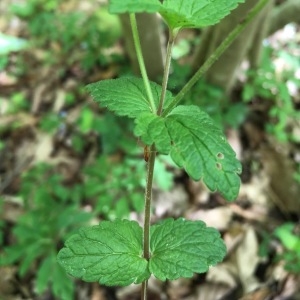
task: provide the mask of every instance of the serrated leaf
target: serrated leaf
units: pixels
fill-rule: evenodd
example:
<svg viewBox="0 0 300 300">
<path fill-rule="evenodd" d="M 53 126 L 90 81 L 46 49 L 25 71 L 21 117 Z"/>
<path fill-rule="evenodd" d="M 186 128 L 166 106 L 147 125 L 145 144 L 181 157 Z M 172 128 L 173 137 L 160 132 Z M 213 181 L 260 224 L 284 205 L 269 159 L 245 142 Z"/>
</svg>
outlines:
<svg viewBox="0 0 300 300">
<path fill-rule="evenodd" d="M 138 136 L 142 137 L 142 141 L 146 144 L 149 145 L 151 144 L 153 140 L 149 134 L 148 133 L 149 124 L 158 117 L 154 114 L 153 113 L 145 112 L 146 113 L 141 113 L 135 120 L 135 124 L 134 133 L 137 137 Z"/>
<path fill-rule="evenodd" d="M 159 12 L 163 16 L 165 20 L 171 28 L 191 28 L 204 27 L 212 25 L 217 23 L 223 18 L 230 13 L 230 11 L 237 7 L 238 3 L 244 2 L 244 0 L 164 0 L 161 8 Z"/>
<path fill-rule="evenodd" d="M 161 280 L 171 279 L 172 280 L 182 277 L 190 278 L 195 273 L 201 273 L 205 272 L 212 266 L 223 260 L 226 253 L 226 248 L 217 229 L 206 227 L 205 223 L 201 221 L 188 221 L 181 218 L 174 221 L 174 219 L 168 219 L 163 221 L 159 224 L 151 226 L 151 238 L 150 242 L 151 256 L 149 263 L 149 269 L 154 276 Z"/>
<path fill-rule="evenodd" d="M 140 115 L 135 121 L 136 125 L 134 131 L 135 135 L 140 136 L 142 140 L 145 144 L 150 145 L 155 141 L 156 145 L 156 149 L 163 154 L 168 154 L 170 150 L 171 144 L 167 130 L 165 126 L 165 119 L 156 115 L 148 113 Z"/>
<path fill-rule="evenodd" d="M 183 167 L 190 176 L 195 180 L 203 180 L 210 190 L 214 191 L 218 190 L 226 199 L 231 200 L 236 198 L 239 190 L 240 180 L 238 175 L 241 171 L 241 163 L 237 160 L 234 152 L 226 140 L 221 130 L 215 125 L 210 117 L 196 106 L 178 106 L 165 118 L 157 117 L 152 119 L 147 123 L 148 127 L 139 126 L 139 132 L 143 141 L 149 144 L 155 143 L 158 152 L 166 154 L 169 152 L 173 160 L 179 167 Z M 138 120 L 140 124 L 143 123 L 142 115 Z"/>
<path fill-rule="evenodd" d="M 160 2 L 157 0 L 110 0 L 109 3 L 109 12 L 112 13 L 123 13 L 127 12 L 131 13 L 146 12 L 151 13 L 158 12 L 158 11 L 161 6 Z"/>
<path fill-rule="evenodd" d="M 117 79 L 104 80 L 87 85 L 87 89 L 96 102 L 100 103 L 102 107 L 106 107 L 117 115 L 122 116 L 127 116 L 131 118 L 134 118 L 145 112 L 152 112 L 150 103 L 145 90 L 143 80 L 138 78 L 121 78 Z M 150 86 L 152 91 L 155 103 L 157 108 L 159 102 L 161 91 L 161 86 L 153 82 L 150 82 Z M 166 97 L 165 107 L 168 105 L 172 98 L 172 94 L 168 90 Z"/>
<path fill-rule="evenodd" d="M 209 189 L 213 191 L 219 190 L 228 200 L 232 200 L 236 198 L 239 190 L 240 183 L 240 179 L 237 174 L 241 172 L 241 164 L 237 159 L 234 151 L 228 143 L 221 130 L 215 125 L 210 117 L 196 106 L 178 106 L 169 114 L 166 123 L 173 145 L 170 154 L 172 158 L 179 166 L 183 166 L 191 177 L 196 180 L 202 179 Z"/>
<path fill-rule="evenodd" d="M 64 248 L 58 253 L 58 261 L 67 272 L 71 275 L 90 282 L 97 281 L 102 284 L 110 286 L 124 286 L 133 283 L 139 283 L 149 278 L 148 263 L 142 256 L 142 229 L 136 221 L 120 220 L 113 221 L 115 222 L 105 221 L 96 226 L 81 229 L 78 234 L 71 236 L 67 241 Z"/>
<path fill-rule="evenodd" d="M 244 0 L 165 0 L 161 4 L 159 0 L 111 0 L 110 3 L 109 9 L 111 13 L 122 13 L 127 12 L 132 13 L 145 12 L 150 13 L 159 12 L 163 17 L 171 29 L 180 28 L 193 28 L 210 26 L 219 22 L 223 18 L 230 13 L 230 11 L 237 7 L 238 4 L 244 2 Z"/>
</svg>

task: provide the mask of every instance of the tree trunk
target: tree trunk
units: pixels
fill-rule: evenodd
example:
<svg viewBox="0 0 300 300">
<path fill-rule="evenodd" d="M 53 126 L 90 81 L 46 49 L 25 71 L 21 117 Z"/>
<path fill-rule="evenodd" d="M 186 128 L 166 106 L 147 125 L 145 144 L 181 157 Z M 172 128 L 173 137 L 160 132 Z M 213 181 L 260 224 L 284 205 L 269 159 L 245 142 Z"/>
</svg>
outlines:
<svg viewBox="0 0 300 300">
<path fill-rule="evenodd" d="M 273 6 L 273 0 L 271 0 L 258 15 L 254 21 L 250 24 L 245 29 L 241 34 L 224 53 L 216 63 L 211 68 L 206 74 L 207 81 L 222 88 L 229 94 L 235 82 L 236 71 L 243 59 L 250 53 L 251 61 L 252 64 L 256 65 L 259 59 L 261 43 L 267 32 L 268 16 Z M 216 25 L 208 28 L 203 31 L 201 42 L 195 56 L 192 69 L 197 70 L 220 44 L 228 34 L 248 13 L 255 5 L 259 0 L 247 0 L 246 3 L 239 5 L 238 8 Z"/>
<path fill-rule="evenodd" d="M 274 8 L 271 15 L 271 20 L 268 35 L 272 34 L 283 27 L 287 24 L 293 22 L 300 23 L 300 0 L 287 0 L 282 4 Z"/>
</svg>

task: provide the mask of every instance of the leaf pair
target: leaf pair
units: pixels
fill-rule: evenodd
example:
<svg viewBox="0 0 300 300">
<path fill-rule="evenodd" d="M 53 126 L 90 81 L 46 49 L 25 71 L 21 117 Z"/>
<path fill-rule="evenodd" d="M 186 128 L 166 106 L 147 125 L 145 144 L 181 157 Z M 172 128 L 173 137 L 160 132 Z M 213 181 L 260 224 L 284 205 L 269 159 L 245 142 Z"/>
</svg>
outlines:
<svg viewBox="0 0 300 300">
<path fill-rule="evenodd" d="M 150 236 L 150 245 L 151 257 L 149 261 L 143 258 L 142 228 L 134 221 L 123 220 L 105 221 L 96 226 L 81 229 L 78 234 L 74 235 L 67 240 L 65 247 L 58 253 L 58 261 L 70 275 L 90 282 L 97 281 L 102 284 L 112 286 L 124 286 L 133 283 L 140 283 L 148 279 L 152 274 L 160 280 L 175 279 L 182 277 L 190 277 L 195 273 L 206 272 L 209 267 L 216 264 L 222 260 L 226 252 L 226 248 L 217 230 L 207 227 L 200 221 L 188 221 L 181 218 L 176 220 L 172 219 L 165 220 L 158 224 L 151 226 Z"/>
<path fill-rule="evenodd" d="M 145 144 L 150 145 L 155 143 L 157 151 L 164 154 L 170 154 L 173 160 L 179 167 L 183 167 L 190 176 L 195 180 L 203 179 L 208 188 L 214 191 L 218 190 L 223 194 L 226 199 L 231 200 L 235 199 L 239 190 L 240 180 L 238 174 L 241 170 L 240 162 L 236 158 L 234 152 L 226 140 L 221 130 L 215 125 L 210 117 L 197 106 L 179 106 L 174 109 L 165 117 L 157 116 L 151 109 L 144 87 L 142 79 L 132 78 L 122 78 L 118 79 L 102 81 L 88 85 L 88 89 L 95 100 L 114 112 L 116 115 L 127 116 L 135 119 L 136 126 L 135 130 L 135 134 L 141 138 Z M 161 87 L 155 83 L 151 82 L 151 87 L 156 107 L 157 108 L 161 91 Z M 168 106 L 172 100 L 172 93 L 167 90 L 164 108 Z"/>
<path fill-rule="evenodd" d="M 217 23 L 224 17 L 229 14 L 231 10 L 235 8 L 240 3 L 244 2 L 244 0 L 188 0 L 190 1 L 183 0 L 164 0 L 162 4 L 159 0 L 111 0 L 110 3 L 109 9 L 111 13 L 137 13 L 142 12 L 153 13 L 157 12 L 160 13 L 168 25 L 172 29 L 189 28 L 206 27 Z"/>
</svg>

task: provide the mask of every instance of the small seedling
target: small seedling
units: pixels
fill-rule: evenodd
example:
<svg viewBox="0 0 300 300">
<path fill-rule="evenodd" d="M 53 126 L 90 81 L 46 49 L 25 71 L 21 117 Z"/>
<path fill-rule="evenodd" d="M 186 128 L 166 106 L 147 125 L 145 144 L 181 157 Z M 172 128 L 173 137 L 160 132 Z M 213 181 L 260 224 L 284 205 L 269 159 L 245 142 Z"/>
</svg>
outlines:
<svg viewBox="0 0 300 300">
<path fill-rule="evenodd" d="M 142 283 L 141 299 L 147 299 L 147 282 L 151 274 L 161 280 L 171 280 L 183 277 L 191 277 L 195 273 L 203 273 L 223 259 L 226 253 L 226 247 L 217 230 L 206 226 L 203 221 L 191 221 L 183 219 L 166 219 L 157 224 L 150 226 L 151 212 L 152 186 L 155 161 L 157 154 L 169 154 L 174 162 L 180 167 L 184 168 L 188 175 L 195 180 L 202 180 L 211 191 L 219 191 L 227 200 L 234 200 L 239 193 L 241 165 L 220 129 L 207 114 L 195 105 L 178 105 L 183 97 L 249 22 L 253 19 L 268 0 L 261 0 L 248 15 L 230 34 L 207 61 L 175 97 L 167 89 L 172 47 L 179 31 L 183 28 L 203 27 L 216 24 L 243 0 L 234 0 L 203 1 L 195 0 L 166 0 L 162 2 L 158 0 L 111 0 L 109 8 L 111 13 L 130 13 L 134 41 L 143 79 L 133 78 L 122 78 L 102 81 L 88 85 L 87 89 L 95 100 L 119 116 L 126 116 L 134 119 L 135 125 L 134 132 L 146 146 L 145 157 L 147 164 L 147 173 L 145 195 L 144 222 L 143 229 L 137 222 L 126 220 L 104 221 L 95 226 L 83 228 L 68 239 L 58 256 L 58 261 L 69 274 L 90 282 L 96 281 L 107 286 L 124 286 L 134 283 Z M 162 86 L 148 80 L 139 40 L 135 16 L 137 12 L 159 13 L 169 27 L 169 36 Z"/>
<path fill-rule="evenodd" d="M 39 164 L 23 175 L 20 192 L 21 199 L 24 199 L 24 212 L 17 220 L 13 230 L 13 234 L 15 241 L 13 245 L 4 248 L 0 256 L 0 266 L 6 266 L 18 262 L 19 264 L 18 273 L 20 277 L 25 276 L 31 269 L 34 264 L 38 265 L 35 280 L 35 293 L 41 294 L 51 287 L 53 294 L 61 299 L 73 299 L 75 287 L 73 283 L 56 260 L 57 252 L 56 246 L 62 239 L 74 233 L 79 227 L 84 225 L 92 218 L 92 214 L 82 211 L 79 206 L 79 202 L 76 198 L 77 190 L 66 188 L 63 184 L 63 180 L 62 176 L 55 174 L 49 165 Z M 1 231 L 0 233 L 0 246 L 2 242 Z M 2 225 L 0 221 L 0 230 Z"/>
</svg>

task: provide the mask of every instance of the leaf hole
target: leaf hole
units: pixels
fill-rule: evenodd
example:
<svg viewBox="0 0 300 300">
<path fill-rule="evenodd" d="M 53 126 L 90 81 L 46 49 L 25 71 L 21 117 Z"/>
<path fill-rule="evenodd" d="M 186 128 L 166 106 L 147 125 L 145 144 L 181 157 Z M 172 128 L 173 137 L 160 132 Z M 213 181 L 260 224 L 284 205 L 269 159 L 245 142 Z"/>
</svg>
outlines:
<svg viewBox="0 0 300 300">
<path fill-rule="evenodd" d="M 216 158 L 223 159 L 224 159 L 224 154 L 220 152 L 216 155 L 218 157 Z"/>
<path fill-rule="evenodd" d="M 221 164 L 217 162 L 216 164 L 216 168 L 219 170 L 222 170 L 222 164 Z"/>
</svg>

